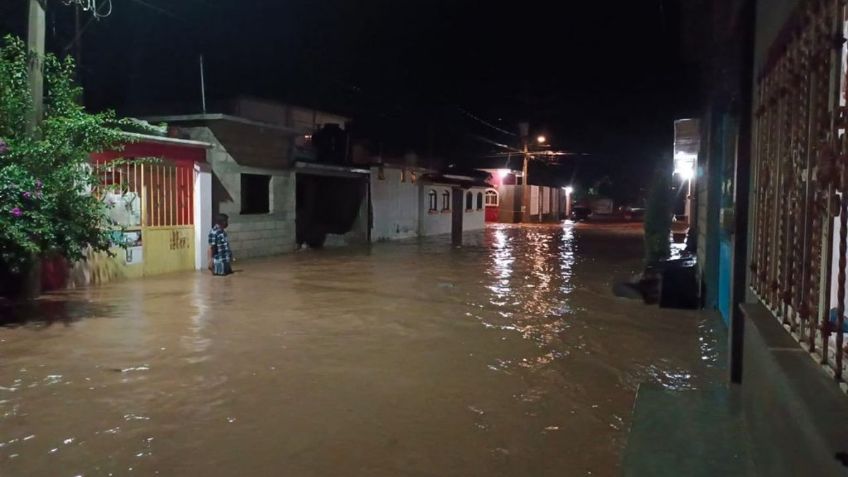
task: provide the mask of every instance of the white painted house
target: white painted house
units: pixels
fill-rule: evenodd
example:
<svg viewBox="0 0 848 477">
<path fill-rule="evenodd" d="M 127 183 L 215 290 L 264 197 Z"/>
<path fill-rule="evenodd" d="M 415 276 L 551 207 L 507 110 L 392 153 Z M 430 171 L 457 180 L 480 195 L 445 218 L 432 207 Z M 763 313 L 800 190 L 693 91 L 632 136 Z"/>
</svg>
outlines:
<svg viewBox="0 0 848 477">
<path fill-rule="evenodd" d="M 421 188 L 418 179 L 426 172 L 424 169 L 389 165 L 371 167 L 371 195 L 373 220 L 371 230 L 371 241 L 381 241 L 416 237 L 419 233 L 419 215 L 420 193 Z"/>
<path fill-rule="evenodd" d="M 449 174 L 441 175 L 425 169 L 398 165 L 383 164 L 371 168 L 371 194 L 373 217 L 371 240 L 377 241 L 447 234 L 451 233 L 455 216 L 455 204 L 459 204 L 459 214 L 463 231 L 479 230 L 485 227 L 485 192 L 488 187 L 482 176 L 475 175 Z"/>
</svg>

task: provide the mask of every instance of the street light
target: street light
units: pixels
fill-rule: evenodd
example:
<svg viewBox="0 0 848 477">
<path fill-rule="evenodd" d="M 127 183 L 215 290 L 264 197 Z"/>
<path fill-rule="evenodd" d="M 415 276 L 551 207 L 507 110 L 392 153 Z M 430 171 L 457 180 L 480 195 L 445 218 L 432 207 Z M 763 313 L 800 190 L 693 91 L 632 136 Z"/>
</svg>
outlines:
<svg viewBox="0 0 848 477">
<path fill-rule="evenodd" d="M 674 155 L 674 169 L 673 173 L 680 176 L 682 183 L 686 183 L 687 191 L 685 206 L 685 214 L 687 218 L 691 217 L 691 207 L 693 182 L 696 177 L 696 168 L 697 154 L 680 151 Z"/>
<path fill-rule="evenodd" d="M 569 195 L 573 194 L 574 190 L 575 189 L 571 186 L 567 186 L 562 189 L 564 189 L 566 194 Z"/>
<path fill-rule="evenodd" d="M 530 151 L 528 141 L 528 131 L 529 127 L 527 123 L 520 123 L 523 142 L 523 151 L 524 157 L 522 171 L 522 221 L 528 223 L 530 208 L 529 169 Z M 539 146 L 544 146 L 547 140 L 546 136 L 542 135 L 538 135 L 536 139 Z M 542 215 L 540 212 L 538 220 L 542 221 Z"/>
</svg>

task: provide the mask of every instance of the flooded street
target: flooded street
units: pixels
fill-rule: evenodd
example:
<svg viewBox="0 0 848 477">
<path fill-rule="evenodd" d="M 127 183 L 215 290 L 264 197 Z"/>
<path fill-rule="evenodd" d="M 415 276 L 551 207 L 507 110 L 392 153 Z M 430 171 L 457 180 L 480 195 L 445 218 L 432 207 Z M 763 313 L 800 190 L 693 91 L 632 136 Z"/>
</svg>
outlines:
<svg viewBox="0 0 848 477">
<path fill-rule="evenodd" d="M 528 476 L 617 475 L 637 387 L 644 381 L 681 389 L 697 388 L 719 380 L 714 347 L 699 313 L 654 308 L 611 295 L 612 282 L 641 269 L 642 237 L 630 230 L 560 226 L 496 226 L 466 236 L 463 248 L 452 248 L 447 238 L 379 244 L 369 249 L 312 251 L 235 264 L 240 273 L 224 278 L 188 273 L 52 295 L 39 304 L 38 319 L 0 328 L 0 476 L 200 475 L 371 476 Z"/>
</svg>

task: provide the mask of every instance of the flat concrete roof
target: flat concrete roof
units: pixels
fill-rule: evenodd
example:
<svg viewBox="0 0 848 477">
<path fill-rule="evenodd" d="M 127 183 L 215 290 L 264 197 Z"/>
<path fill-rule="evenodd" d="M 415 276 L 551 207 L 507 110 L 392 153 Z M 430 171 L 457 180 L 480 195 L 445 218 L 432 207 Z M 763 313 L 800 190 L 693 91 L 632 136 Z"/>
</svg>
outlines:
<svg viewBox="0 0 848 477">
<path fill-rule="evenodd" d="M 177 145 L 210 149 L 214 147 L 212 144 L 205 142 L 199 141 L 157 136 L 135 133 L 126 132 L 124 135 L 139 140 L 161 144 L 173 145 Z"/>
<path fill-rule="evenodd" d="M 271 123 L 267 123 L 230 115 L 217 113 L 212 113 L 208 114 L 171 115 L 161 116 L 150 116 L 142 119 L 151 122 L 159 122 L 174 123 L 187 122 L 210 121 L 218 121 L 222 120 L 260 127 L 274 129 L 295 136 L 301 135 L 304 133 L 296 129 Z"/>
<path fill-rule="evenodd" d="M 311 173 L 318 175 L 336 175 L 351 176 L 370 175 L 371 172 L 369 168 L 354 167 L 338 165 L 316 163 L 301 161 L 295 161 L 295 172 Z"/>
</svg>

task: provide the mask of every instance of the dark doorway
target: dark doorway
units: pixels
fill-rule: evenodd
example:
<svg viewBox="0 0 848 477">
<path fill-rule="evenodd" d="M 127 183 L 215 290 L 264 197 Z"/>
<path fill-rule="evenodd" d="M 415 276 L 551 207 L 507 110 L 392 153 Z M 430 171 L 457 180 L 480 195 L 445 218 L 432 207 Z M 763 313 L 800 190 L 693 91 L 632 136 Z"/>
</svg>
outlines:
<svg viewBox="0 0 848 477">
<path fill-rule="evenodd" d="M 352 230 L 357 220 L 366 192 L 367 180 L 357 177 L 344 177 L 298 173 L 296 177 L 296 241 L 298 246 L 305 244 L 312 248 L 322 248 L 328 234 L 346 234 Z"/>
</svg>

